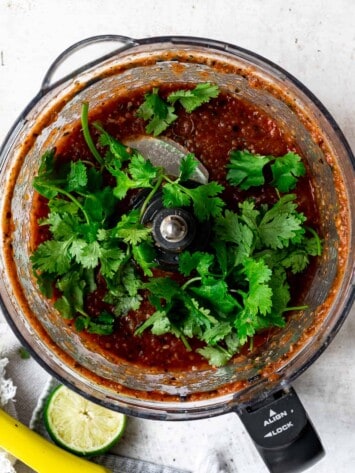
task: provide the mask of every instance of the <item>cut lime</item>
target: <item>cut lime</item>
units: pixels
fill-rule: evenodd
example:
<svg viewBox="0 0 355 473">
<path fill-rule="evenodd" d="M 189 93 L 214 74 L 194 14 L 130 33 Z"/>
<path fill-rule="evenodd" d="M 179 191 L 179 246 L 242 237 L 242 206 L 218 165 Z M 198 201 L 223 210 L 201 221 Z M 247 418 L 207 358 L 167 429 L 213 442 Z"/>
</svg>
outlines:
<svg viewBox="0 0 355 473">
<path fill-rule="evenodd" d="M 107 451 L 119 440 L 123 433 L 126 425 L 126 417 L 124 414 L 109 410 L 86 399 L 63 385 L 60 385 L 51 393 L 44 408 L 44 422 L 49 434 L 55 443 L 69 451 L 81 456 L 91 456 L 101 454 Z"/>
</svg>

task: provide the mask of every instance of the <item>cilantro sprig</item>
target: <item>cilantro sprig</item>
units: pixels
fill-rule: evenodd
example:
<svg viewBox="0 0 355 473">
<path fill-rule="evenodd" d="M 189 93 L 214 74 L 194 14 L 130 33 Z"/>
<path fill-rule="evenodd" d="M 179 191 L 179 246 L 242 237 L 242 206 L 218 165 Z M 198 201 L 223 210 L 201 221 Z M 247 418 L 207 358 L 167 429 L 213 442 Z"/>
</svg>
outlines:
<svg viewBox="0 0 355 473">
<path fill-rule="evenodd" d="M 162 99 L 159 94 L 159 90 L 157 87 L 153 88 L 152 92 L 145 94 L 144 100 L 137 111 L 137 116 L 148 122 L 145 129 L 147 133 L 156 136 L 160 135 L 164 131 L 178 118 L 175 108 L 175 103 L 180 103 L 185 110 L 190 113 L 203 104 L 218 96 L 219 92 L 218 86 L 208 83 L 201 83 L 191 90 L 178 90 L 173 92 L 168 95 L 167 100 Z"/>
<path fill-rule="evenodd" d="M 316 231 L 306 225 L 306 217 L 298 209 L 295 194 L 287 194 L 306 171 L 300 157 L 293 152 L 280 157 L 254 155 L 248 151 L 232 151 L 227 170 L 227 180 L 242 189 L 265 184 L 265 167 L 270 166 L 272 179 L 269 184 L 276 187 L 279 199 L 274 205 L 258 205 L 251 199 L 240 202 L 237 208 L 228 209 L 221 197 L 224 187 L 214 181 L 197 186 L 189 181 L 199 163 L 191 152 L 181 160 L 178 177 L 167 175 L 164 168 L 155 166 L 137 151 L 129 149 L 112 136 L 98 122 L 92 125 L 100 135 L 96 144 L 91 137 L 87 105 L 83 104 L 82 125 L 84 137 L 95 161 L 80 160 L 58 165 L 55 149 L 45 152 L 33 185 L 36 191 L 48 200 L 49 214 L 38 223 L 49 228 L 50 238 L 39 245 L 31 257 L 33 270 L 41 290 L 46 297 L 55 297 L 54 305 L 64 318 L 74 320 L 75 328 L 104 336 L 114 332 L 117 318 L 140 307 L 145 291 L 155 311 L 149 318 L 136 328 L 135 335 L 140 337 L 146 329 L 158 336 L 169 332 L 181 339 L 187 350 L 191 350 L 191 339 L 199 339 L 204 345 L 197 351 L 214 366 L 222 366 L 262 329 L 285 326 L 285 312 L 305 307 L 292 307 L 288 275 L 303 272 L 312 257 L 322 254 L 321 241 Z M 167 277 L 154 277 L 153 271 L 157 264 L 155 247 L 151 228 L 140 222 L 145 210 L 157 192 L 161 192 L 164 207 L 189 207 L 199 222 L 210 221 L 212 238 L 206 250 L 180 253 L 178 270 L 182 278 L 180 283 Z M 137 112 L 148 121 L 149 133 L 162 132 L 171 121 L 174 114 L 173 106 L 178 101 L 189 112 L 218 94 L 218 88 L 209 84 L 201 84 L 194 89 L 174 92 L 163 102 L 155 88 Z M 99 279 L 104 281 L 107 290 L 102 302 L 105 307 L 99 314 L 91 314 L 87 299 L 97 289 Z M 118 213 L 118 204 L 130 193 L 142 189 L 147 190 L 141 207 Z M 105 185 L 104 172 L 109 174 L 114 185 Z"/>
<path fill-rule="evenodd" d="M 264 173 L 266 166 L 272 163 L 270 166 L 273 178 L 270 184 L 283 193 L 288 192 L 295 188 L 299 177 L 304 176 L 306 172 L 305 167 L 299 155 L 293 152 L 289 152 L 280 157 L 268 156 L 264 156 L 252 153 L 247 150 L 234 150 L 231 153 L 230 163 L 226 166 L 229 170 L 227 174 L 227 178 L 229 182 L 243 190 L 247 190 L 252 187 L 262 186 L 265 182 L 265 177 Z"/>
<path fill-rule="evenodd" d="M 165 278 L 157 279 L 144 285 L 151 293 L 150 299 L 157 311 L 135 331 L 138 336 L 148 328 L 154 333 L 173 332 L 184 341 L 196 336 L 207 345 L 197 351 L 215 366 L 224 365 L 240 348 L 258 332 L 271 327 L 283 327 L 286 323 L 284 314 L 290 310 L 305 309 L 305 307 L 288 307 L 291 298 L 289 285 L 287 281 L 288 271 L 295 274 L 306 268 L 310 257 L 320 254 L 320 241 L 318 236 L 313 230 L 309 231 L 303 227 L 304 215 L 298 212 L 294 194 L 282 196 L 275 206 L 267 206 L 257 209 L 253 201 L 247 201 L 240 204 L 236 212 L 226 210 L 214 220 L 214 238 L 209 252 L 183 252 L 179 260 L 179 272 L 189 279 L 180 287 L 175 281 Z M 290 227 L 290 220 L 295 222 Z"/>
</svg>

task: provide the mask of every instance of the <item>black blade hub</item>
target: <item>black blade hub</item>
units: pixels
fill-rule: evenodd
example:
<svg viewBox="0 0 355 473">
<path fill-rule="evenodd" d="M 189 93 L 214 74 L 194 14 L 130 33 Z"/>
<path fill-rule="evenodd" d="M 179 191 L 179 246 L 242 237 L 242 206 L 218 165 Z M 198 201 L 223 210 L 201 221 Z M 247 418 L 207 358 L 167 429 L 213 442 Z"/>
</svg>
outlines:
<svg viewBox="0 0 355 473">
<path fill-rule="evenodd" d="M 188 207 L 174 208 L 167 208 L 163 206 L 162 195 L 159 191 L 147 206 L 141 220 L 144 225 L 152 227 L 152 232 L 157 252 L 157 260 L 162 268 L 172 270 L 176 270 L 179 262 L 179 254 L 185 250 L 192 252 L 204 249 L 208 243 L 210 235 L 210 222 L 200 222 L 195 218 L 192 208 Z M 140 192 L 134 201 L 133 206 L 136 208 L 141 207 L 148 193 L 145 190 Z"/>
</svg>

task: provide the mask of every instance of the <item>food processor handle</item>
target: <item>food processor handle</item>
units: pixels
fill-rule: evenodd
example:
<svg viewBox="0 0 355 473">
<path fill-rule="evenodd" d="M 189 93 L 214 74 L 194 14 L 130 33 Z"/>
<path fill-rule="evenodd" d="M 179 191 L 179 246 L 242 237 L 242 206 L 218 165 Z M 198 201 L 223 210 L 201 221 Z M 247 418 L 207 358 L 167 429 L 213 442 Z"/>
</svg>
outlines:
<svg viewBox="0 0 355 473">
<path fill-rule="evenodd" d="M 254 442 L 257 449 L 271 473 L 291 473 L 300 472 L 308 468 L 322 458 L 325 453 L 320 440 L 301 402 L 293 388 L 288 388 L 279 391 L 261 401 L 246 407 L 237 409 L 236 411 Z"/>
<path fill-rule="evenodd" d="M 100 35 L 87 38 L 75 43 L 62 52 L 53 62 L 50 66 L 41 84 L 41 91 L 44 95 L 53 85 L 53 77 L 59 67 L 73 54 L 87 47 L 95 44 L 108 42 L 119 43 L 122 45 L 119 49 L 121 51 L 126 48 L 129 48 L 138 44 L 136 40 L 125 36 L 108 34 L 106 35 Z M 56 84 L 76 75 L 77 74 L 95 65 L 105 59 L 111 56 L 113 52 L 110 53 L 99 57 L 99 58 L 87 63 L 82 67 L 76 69 L 59 81 L 56 81 Z"/>
</svg>

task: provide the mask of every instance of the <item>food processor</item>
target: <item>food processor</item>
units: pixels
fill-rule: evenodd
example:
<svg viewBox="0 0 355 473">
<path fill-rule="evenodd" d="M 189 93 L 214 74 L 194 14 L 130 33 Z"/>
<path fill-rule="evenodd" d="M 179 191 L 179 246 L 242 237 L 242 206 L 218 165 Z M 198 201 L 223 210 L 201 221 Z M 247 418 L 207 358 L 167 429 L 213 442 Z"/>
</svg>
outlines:
<svg viewBox="0 0 355 473">
<path fill-rule="evenodd" d="M 301 403 L 292 387 L 292 381 L 306 370 L 321 354 L 339 330 L 354 301 L 354 228 L 355 222 L 354 157 L 341 131 L 329 113 L 313 94 L 296 79 L 276 65 L 254 53 L 227 43 L 194 37 L 163 37 L 136 39 L 115 35 L 105 35 L 86 39 L 70 47 L 56 59 L 46 74 L 38 94 L 25 109 L 10 131 L 0 151 L 2 195 L 0 199 L 2 218 L 1 236 L 0 283 L 1 306 L 16 335 L 43 367 L 62 382 L 93 401 L 131 415 L 159 420 L 181 420 L 205 418 L 233 411 L 239 415 L 271 472 L 300 471 L 323 456 L 322 445 Z M 276 331 L 258 349 L 236 357 L 223 367 L 171 372 L 142 368 L 123 360 L 118 365 L 112 358 L 95 353 L 63 321 L 51 304 L 40 292 L 33 276 L 30 261 L 31 247 L 28 226 L 34 190 L 31 184 L 38 171 L 39 158 L 46 149 L 53 147 L 63 134 L 80 120 L 81 104 L 87 102 L 93 110 L 108 97 L 114 97 L 147 85 L 157 86 L 170 83 L 195 84 L 202 81 L 217 84 L 219 88 L 259 107 L 293 137 L 301 152 L 313 183 L 324 247 L 311 283 L 305 290 L 304 302 L 307 308 L 293 313 L 288 319 L 285 327 Z M 118 44 L 112 51 L 55 80 L 58 69 L 75 53 L 101 43 Z M 165 242 L 183 231 L 181 221 L 189 217 L 178 215 L 160 225 Z M 206 170 L 201 167 L 196 179 L 206 179 Z M 152 144 L 148 144 L 148 155 L 152 153 Z"/>
</svg>

